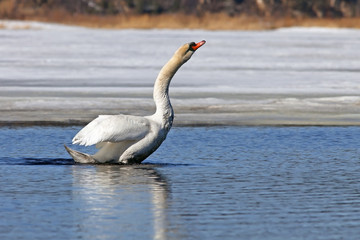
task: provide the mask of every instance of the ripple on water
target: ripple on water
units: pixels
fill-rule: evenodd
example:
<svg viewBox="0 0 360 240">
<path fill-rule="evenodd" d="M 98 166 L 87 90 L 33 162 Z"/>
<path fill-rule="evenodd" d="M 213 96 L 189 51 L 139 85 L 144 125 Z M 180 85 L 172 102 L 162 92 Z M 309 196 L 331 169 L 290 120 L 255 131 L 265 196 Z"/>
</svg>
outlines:
<svg viewBox="0 0 360 240">
<path fill-rule="evenodd" d="M 64 128 L 39 127 L 35 128 L 0 128 L 0 189 L 2 203 L 0 214 L 0 237 L 6 239 L 20 239 L 25 236 L 40 239 L 44 237 L 55 239 L 64 236 L 69 239 L 79 238 L 92 239 L 121 237 L 139 239 L 170 239 L 212 239 L 216 238 L 237 239 L 356 239 L 360 234 L 360 181 L 359 148 L 360 127 L 243 127 L 174 128 L 162 146 L 141 165 L 124 166 L 120 165 L 88 165 L 74 164 L 63 147 L 79 129 L 75 127 Z"/>
</svg>

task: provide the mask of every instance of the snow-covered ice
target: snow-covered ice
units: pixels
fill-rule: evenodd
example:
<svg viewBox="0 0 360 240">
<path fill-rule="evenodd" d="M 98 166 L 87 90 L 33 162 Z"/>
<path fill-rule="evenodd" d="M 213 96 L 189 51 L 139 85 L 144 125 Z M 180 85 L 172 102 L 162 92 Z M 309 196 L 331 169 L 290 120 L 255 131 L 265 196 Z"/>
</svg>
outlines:
<svg viewBox="0 0 360 240">
<path fill-rule="evenodd" d="M 356 125 L 360 124 L 360 30 L 315 28 L 287 28 L 269 31 L 214 31 L 192 30 L 117 30 L 91 29 L 33 22 L 9 21 L 0 21 L 0 25 L 4 27 L 0 32 L 0 122 L 46 122 L 73 123 L 78 121 L 85 122 L 100 114 L 151 114 L 154 110 L 152 99 L 152 86 L 159 70 L 177 48 L 185 42 L 207 40 L 207 44 L 196 52 L 192 59 L 181 68 L 172 81 L 170 88 L 170 93 L 176 116 L 174 124 L 308 124 L 329 125 L 333 124 Z"/>
</svg>

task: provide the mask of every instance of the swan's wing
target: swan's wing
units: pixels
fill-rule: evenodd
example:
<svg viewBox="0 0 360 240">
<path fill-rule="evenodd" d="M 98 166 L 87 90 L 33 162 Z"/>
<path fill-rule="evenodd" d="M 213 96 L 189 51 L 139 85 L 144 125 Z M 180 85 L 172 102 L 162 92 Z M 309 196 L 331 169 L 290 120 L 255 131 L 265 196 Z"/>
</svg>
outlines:
<svg viewBox="0 0 360 240">
<path fill-rule="evenodd" d="M 76 134 L 72 141 L 74 144 L 78 144 L 87 146 L 95 144 L 102 142 L 118 142 L 126 140 L 138 140 L 144 137 L 150 130 L 150 123 L 148 119 L 141 117 L 136 116 L 118 115 L 101 115 L 92 121 Z"/>
</svg>

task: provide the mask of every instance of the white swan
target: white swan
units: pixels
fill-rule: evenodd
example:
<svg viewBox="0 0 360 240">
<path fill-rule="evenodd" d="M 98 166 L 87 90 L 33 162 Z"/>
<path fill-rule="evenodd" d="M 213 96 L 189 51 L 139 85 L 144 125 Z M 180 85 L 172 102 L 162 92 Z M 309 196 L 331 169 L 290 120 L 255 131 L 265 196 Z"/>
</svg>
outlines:
<svg viewBox="0 0 360 240">
<path fill-rule="evenodd" d="M 81 163 L 107 163 L 136 164 L 140 163 L 156 150 L 165 139 L 172 125 L 174 116 L 168 93 L 169 85 L 172 78 L 180 67 L 191 58 L 194 52 L 207 41 L 204 40 L 198 43 L 193 42 L 185 44 L 178 49 L 173 56 L 162 68 L 155 82 L 153 96 L 156 107 L 156 111 L 153 115 L 144 117 L 127 115 L 100 115 L 76 134 L 72 141 L 73 144 L 78 144 L 88 146 L 96 144 L 99 151 L 93 155 L 91 155 L 73 150 L 65 146 L 66 149 L 76 162 Z"/>
</svg>

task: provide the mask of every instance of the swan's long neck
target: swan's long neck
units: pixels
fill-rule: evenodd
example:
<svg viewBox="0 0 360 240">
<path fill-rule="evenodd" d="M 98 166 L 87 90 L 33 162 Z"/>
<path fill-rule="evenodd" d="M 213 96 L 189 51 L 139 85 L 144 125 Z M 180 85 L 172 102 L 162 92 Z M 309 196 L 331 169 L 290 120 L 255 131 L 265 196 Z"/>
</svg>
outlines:
<svg viewBox="0 0 360 240">
<path fill-rule="evenodd" d="M 172 106 L 171 105 L 168 90 L 169 92 L 169 87 L 171 80 L 177 71 L 181 67 L 182 63 L 179 57 L 175 54 L 163 67 L 160 72 L 155 82 L 153 96 L 155 103 L 156 107 L 156 111 L 155 115 L 159 116 L 162 120 L 162 124 L 168 125 L 171 127 L 174 115 Z"/>
</svg>

